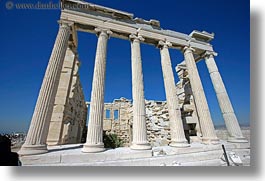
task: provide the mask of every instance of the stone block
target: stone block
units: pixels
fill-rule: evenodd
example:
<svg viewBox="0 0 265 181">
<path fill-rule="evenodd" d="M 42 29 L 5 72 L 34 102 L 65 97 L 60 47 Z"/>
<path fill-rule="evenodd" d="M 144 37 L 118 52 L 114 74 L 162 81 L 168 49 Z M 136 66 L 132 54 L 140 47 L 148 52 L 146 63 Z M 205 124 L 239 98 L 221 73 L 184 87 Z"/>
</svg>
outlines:
<svg viewBox="0 0 265 181">
<path fill-rule="evenodd" d="M 186 123 L 189 124 L 196 124 L 197 122 L 197 121 L 194 117 L 190 116 L 186 116 L 188 117 L 185 117 Z"/>
</svg>

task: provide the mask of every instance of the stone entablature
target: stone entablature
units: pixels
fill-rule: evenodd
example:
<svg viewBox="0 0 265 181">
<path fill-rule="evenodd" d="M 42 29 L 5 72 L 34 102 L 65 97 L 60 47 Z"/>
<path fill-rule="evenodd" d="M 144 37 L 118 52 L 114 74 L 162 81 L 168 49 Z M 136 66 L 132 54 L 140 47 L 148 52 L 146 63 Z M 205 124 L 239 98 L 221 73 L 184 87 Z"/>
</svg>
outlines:
<svg viewBox="0 0 265 181">
<path fill-rule="evenodd" d="M 150 44 L 156 46 L 158 42 L 166 40 L 172 43 L 172 48 L 181 49 L 187 46 L 191 46 L 196 50 L 195 54 L 199 56 L 206 51 L 213 51 L 212 45 L 208 42 L 210 36 L 213 39 L 214 34 L 207 33 L 206 31 L 201 32 L 195 31 L 189 35 L 182 33 L 170 30 L 166 30 L 160 27 L 160 22 L 156 20 L 145 20 L 141 18 L 135 17 L 130 13 L 124 12 L 82 1 L 76 0 L 66 0 L 63 2 L 66 6 L 61 13 L 61 19 L 64 20 L 75 22 L 75 26 L 76 30 L 81 31 L 95 33 L 95 28 L 100 27 L 106 29 L 111 29 L 113 33 L 111 37 L 115 37 L 124 39 L 129 40 L 129 34 L 138 34 L 144 37 L 145 39 L 144 43 Z M 79 8 L 72 9 L 67 4 L 74 6 L 78 4 L 83 4 L 83 6 Z M 200 32 L 200 39 L 198 39 L 196 35 Z"/>
</svg>

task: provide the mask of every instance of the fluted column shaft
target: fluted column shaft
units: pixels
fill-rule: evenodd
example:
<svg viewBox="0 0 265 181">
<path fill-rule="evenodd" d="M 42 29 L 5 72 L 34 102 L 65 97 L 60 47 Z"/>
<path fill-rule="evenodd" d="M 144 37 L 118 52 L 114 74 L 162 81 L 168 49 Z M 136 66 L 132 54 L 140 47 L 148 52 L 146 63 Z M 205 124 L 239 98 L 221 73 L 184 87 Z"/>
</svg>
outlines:
<svg viewBox="0 0 265 181">
<path fill-rule="evenodd" d="M 161 62 L 164 81 L 165 90 L 166 94 L 167 104 L 169 112 L 170 128 L 171 137 L 171 141 L 170 146 L 177 147 L 188 147 L 189 145 L 186 140 L 184 130 L 183 123 L 181 117 L 181 113 L 178 101 L 176 90 L 174 77 L 171 62 L 170 56 L 168 48 L 171 44 L 172 43 L 160 41 L 158 45 L 160 48 Z"/>
<path fill-rule="evenodd" d="M 229 135 L 228 141 L 233 142 L 246 142 L 248 141 L 244 138 L 239 125 L 236 115 L 235 115 L 233 107 L 231 103 L 224 84 L 214 59 L 214 55 L 210 53 L 206 55 L 205 60 L 208 69 L 217 97 L 219 104 Z"/>
<path fill-rule="evenodd" d="M 189 76 L 191 86 L 196 106 L 200 123 L 201 127 L 202 135 L 202 140 L 204 143 L 211 144 L 216 144 L 218 143 L 218 139 L 216 135 L 213 123 L 211 116 L 206 98 L 202 84 L 197 68 L 194 58 L 193 53 L 191 48 L 186 47 L 184 50 L 184 55 L 187 68 Z"/>
<path fill-rule="evenodd" d="M 19 152 L 20 155 L 25 155 L 38 154 L 47 152 L 47 148 L 46 141 L 48 133 L 49 128 L 49 124 L 51 119 L 55 98 L 58 87 L 59 82 L 60 74 L 62 70 L 63 62 L 67 48 L 70 34 L 70 28 L 69 24 L 61 23 L 59 30 L 52 52 L 45 74 L 41 87 L 35 108 L 26 140 L 24 144 Z"/>
<path fill-rule="evenodd" d="M 103 126 L 104 104 L 105 81 L 106 66 L 107 44 L 111 31 L 103 29 L 96 28 L 95 31 L 98 32 L 98 40 L 96 53 L 94 71 L 92 87 L 91 99 L 89 119 L 88 125 L 87 136 L 86 142 L 82 150 L 84 152 L 100 152 L 105 150 L 103 140 Z"/>
<path fill-rule="evenodd" d="M 133 108 L 133 139 L 131 147 L 131 149 L 142 150 L 151 149 L 151 147 L 147 140 L 146 119 L 145 105 L 144 92 L 143 77 L 142 68 L 142 64 L 140 46 L 140 41 L 144 41 L 143 37 L 135 35 L 130 35 L 131 43 L 131 56 L 132 76 L 132 80 Z"/>
</svg>

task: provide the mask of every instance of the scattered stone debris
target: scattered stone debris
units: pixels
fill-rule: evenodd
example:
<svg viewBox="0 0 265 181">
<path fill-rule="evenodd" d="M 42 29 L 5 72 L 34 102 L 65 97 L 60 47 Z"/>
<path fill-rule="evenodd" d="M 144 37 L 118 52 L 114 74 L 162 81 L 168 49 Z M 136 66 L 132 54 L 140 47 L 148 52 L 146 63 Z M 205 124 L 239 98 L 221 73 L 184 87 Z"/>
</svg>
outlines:
<svg viewBox="0 0 265 181">
<path fill-rule="evenodd" d="M 172 166 L 181 166 L 181 163 L 177 161 L 173 161 L 172 164 Z"/>
</svg>

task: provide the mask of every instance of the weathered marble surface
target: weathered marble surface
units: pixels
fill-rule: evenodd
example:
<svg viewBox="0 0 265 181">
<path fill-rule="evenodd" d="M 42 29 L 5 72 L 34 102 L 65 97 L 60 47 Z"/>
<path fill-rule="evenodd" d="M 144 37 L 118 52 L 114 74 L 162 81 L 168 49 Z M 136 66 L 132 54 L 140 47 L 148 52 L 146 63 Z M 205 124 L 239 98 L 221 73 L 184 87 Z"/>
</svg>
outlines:
<svg viewBox="0 0 265 181">
<path fill-rule="evenodd" d="M 140 41 L 144 41 L 143 37 L 136 35 L 132 34 L 131 36 L 130 34 L 131 46 L 131 56 L 132 78 L 132 84 L 133 106 L 133 125 L 132 123 L 133 131 L 133 137 L 131 147 L 131 149 L 140 150 L 146 150 L 151 149 L 151 147 L 147 139 L 146 124 L 146 112 L 145 108 L 144 89 L 143 75 L 142 68 L 142 63 L 140 45 Z"/>
<path fill-rule="evenodd" d="M 227 92 L 221 76 L 218 69 L 214 59 L 214 53 L 210 52 L 206 53 L 205 61 L 213 84 L 219 104 L 229 135 L 229 136 L 228 140 L 232 142 L 247 142 L 247 141 L 243 136 L 242 132 L 240 128 L 239 123 L 235 114 L 233 107 L 231 103 Z"/>
<path fill-rule="evenodd" d="M 162 73 L 163 71 L 164 84 L 166 95 L 168 109 L 170 125 L 171 137 L 171 141 L 169 145 L 175 147 L 188 147 L 189 145 L 185 137 L 185 135 L 183 127 L 183 123 L 181 117 L 181 112 L 180 107 L 178 101 L 176 90 L 175 81 L 171 63 L 171 60 L 169 52 L 169 47 L 173 45 L 169 42 L 165 41 L 159 41 L 158 47 L 159 45 L 160 49 L 161 61 Z"/>
<path fill-rule="evenodd" d="M 76 145 L 54 146 L 49 147 L 49 153 L 40 155 L 24 156 L 20 158 L 24 166 L 226 166 L 226 163 L 222 159 L 223 153 L 221 145 L 207 145 L 196 143 L 192 143 L 190 148 L 175 148 L 167 146 L 159 147 L 155 147 L 151 150 L 132 150 L 129 148 L 120 148 L 99 153 L 82 153 L 81 151 L 82 145 Z M 244 166 L 250 165 L 250 148 L 248 143 L 228 143 L 223 141 L 220 143 L 224 144 L 228 153 L 232 151 L 236 153 L 241 159 Z"/>
<path fill-rule="evenodd" d="M 107 29 L 96 28 L 95 30 L 98 34 L 98 40 L 95 61 L 93 78 L 92 87 L 91 98 L 90 109 L 89 120 L 87 132 L 87 137 L 86 142 L 82 151 L 85 152 L 99 152 L 105 150 L 103 140 L 103 124 L 104 102 L 105 85 L 106 73 L 106 67 L 107 45 L 109 36 L 112 32 Z"/>
<path fill-rule="evenodd" d="M 72 144 L 76 143 L 80 143 L 83 132 L 84 127 L 86 126 L 87 112 L 87 107 L 78 71 L 79 69 L 80 63 L 75 52 L 69 47 L 66 52 L 62 72 L 61 72 L 59 84 L 56 96 L 49 128 L 47 143 L 49 145 Z"/>
<path fill-rule="evenodd" d="M 29 131 L 28 131 L 26 140 L 19 152 L 20 155 L 25 155 L 38 154 L 47 152 L 47 147 L 46 142 L 48 134 L 49 126 L 52 115 L 53 107 L 55 101 L 56 93 L 58 88 L 61 71 L 63 67 L 63 63 L 65 56 L 68 42 L 70 34 L 70 24 L 68 23 L 61 22 L 60 26 L 55 42 L 50 58 L 48 66 L 45 73 L 39 94 L 30 125 Z"/>
<path fill-rule="evenodd" d="M 210 34 L 204 31 L 201 32 L 197 31 L 193 31 L 190 35 L 171 30 L 168 30 L 160 27 L 160 22 L 157 20 L 145 20 L 141 18 L 135 17 L 135 19 L 133 14 L 105 7 L 82 1 L 74 0 L 67 0 L 62 3 L 66 4 L 84 4 L 88 6 L 87 8 L 81 8 L 73 10 L 73 9 L 66 7 L 62 10 L 61 16 L 60 18 L 65 20 L 72 21 L 77 23 L 76 27 L 78 31 L 83 31 L 88 32 L 95 33 L 93 27 L 98 26 L 104 28 L 113 30 L 113 37 L 125 39 L 130 39 L 127 35 L 134 34 L 138 33 L 147 39 L 146 43 L 156 46 L 157 42 L 161 40 L 165 40 L 169 41 L 173 44 L 173 48 L 179 49 L 182 47 L 190 45 L 196 49 L 197 54 L 203 53 L 203 51 L 213 51 L 212 45 L 208 43 L 209 37 L 213 38 L 213 34 Z M 200 33 L 200 39 L 195 38 L 193 37 L 199 33 Z M 202 37 L 206 37 L 207 39 L 202 39 Z"/>
<path fill-rule="evenodd" d="M 200 78 L 196 64 L 193 53 L 193 49 L 189 47 L 185 47 L 184 52 L 185 61 L 189 75 L 189 78 L 195 102 L 198 114 L 198 116 L 200 119 L 200 123 L 202 136 L 202 140 L 204 143 L 211 144 L 216 144 L 218 143 L 218 139 L 215 132 L 213 123 L 211 115 L 208 104 L 206 98 L 203 86 L 202 85 L 201 78 Z"/>
</svg>

